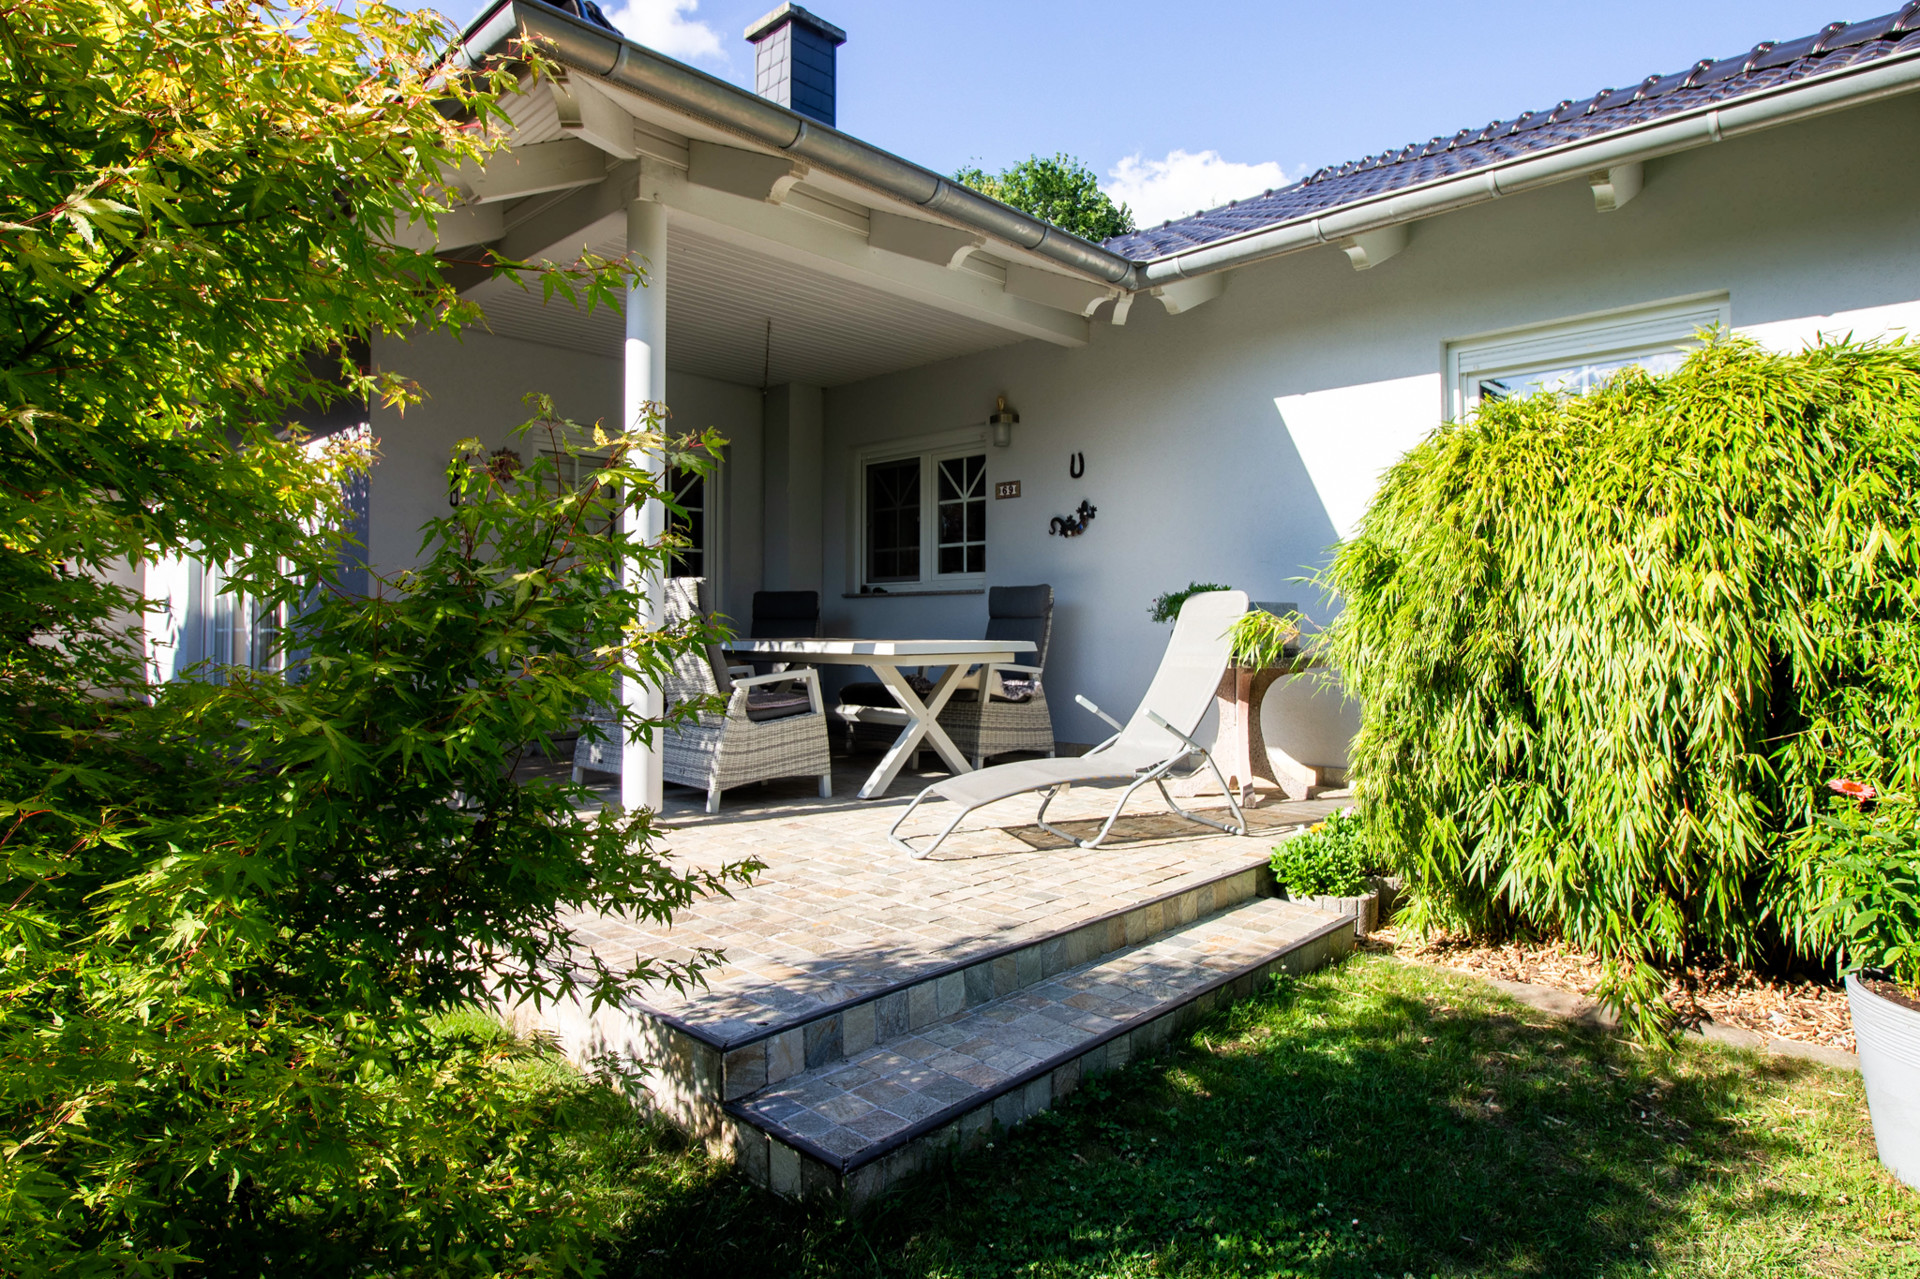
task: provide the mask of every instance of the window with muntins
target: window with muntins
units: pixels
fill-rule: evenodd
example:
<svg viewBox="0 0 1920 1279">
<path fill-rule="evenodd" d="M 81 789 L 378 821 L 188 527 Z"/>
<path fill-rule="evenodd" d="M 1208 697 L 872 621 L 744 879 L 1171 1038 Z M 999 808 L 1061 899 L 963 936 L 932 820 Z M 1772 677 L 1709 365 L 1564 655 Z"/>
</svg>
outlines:
<svg viewBox="0 0 1920 1279">
<path fill-rule="evenodd" d="M 986 523 L 988 488 L 985 453 L 976 447 L 926 451 L 912 455 L 861 459 L 859 484 L 861 529 L 860 588 L 893 588 L 918 586 L 929 589 L 971 589 L 983 585 L 986 568 Z"/>
<path fill-rule="evenodd" d="M 1466 416 L 1482 403 L 1546 392 L 1584 394 L 1628 366 L 1637 366 L 1651 373 L 1670 372 L 1697 346 L 1699 331 L 1729 324 L 1729 304 L 1723 295 L 1653 305 L 1452 343 L 1448 350 L 1452 417 Z"/>
<path fill-rule="evenodd" d="M 984 455 L 977 454 L 936 461 L 937 485 L 938 571 L 943 575 L 985 573 L 985 527 L 986 503 Z"/>
<path fill-rule="evenodd" d="M 866 469 L 866 580 L 870 583 L 916 582 L 920 579 L 922 462 L 918 457 L 869 465 Z"/>
<path fill-rule="evenodd" d="M 708 529 L 707 477 L 695 471 L 678 467 L 669 467 L 665 487 L 673 502 L 667 511 L 667 528 L 670 533 L 685 539 L 686 544 L 677 549 L 670 572 L 670 576 L 705 576 Z M 546 451 L 560 482 L 576 491 L 587 487 L 593 480 L 595 471 L 606 465 L 608 459 L 601 455 Z"/>
</svg>

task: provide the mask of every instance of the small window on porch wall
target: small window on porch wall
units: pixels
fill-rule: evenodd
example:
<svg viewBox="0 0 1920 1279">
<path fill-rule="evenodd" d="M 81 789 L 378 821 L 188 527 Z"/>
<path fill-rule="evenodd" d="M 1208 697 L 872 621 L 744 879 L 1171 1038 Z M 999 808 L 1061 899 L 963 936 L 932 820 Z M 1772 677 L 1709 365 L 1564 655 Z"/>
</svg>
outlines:
<svg viewBox="0 0 1920 1279">
<path fill-rule="evenodd" d="M 978 588 L 986 573 L 986 530 L 987 496 L 986 454 L 975 447 L 927 451 L 904 457 L 864 458 L 860 466 L 861 525 L 863 532 L 860 586 L 888 589 L 918 586 L 929 589 Z"/>
<path fill-rule="evenodd" d="M 673 576 L 701 577 L 705 575 L 705 555 L 707 538 L 706 499 L 706 477 L 698 472 L 675 467 L 668 470 L 667 488 L 679 510 L 668 509 L 668 532 L 685 539 L 685 544 L 676 550 L 671 572 Z"/>
<path fill-rule="evenodd" d="M 939 460 L 936 464 L 937 482 L 938 572 L 943 575 L 985 573 L 985 456 L 978 454 Z"/>
<path fill-rule="evenodd" d="M 918 457 L 868 465 L 866 469 L 866 582 L 871 583 L 894 583 L 917 582 L 920 578 L 922 461 Z"/>
<path fill-rule="evenodd" d="M 671 571 L 671 576 L 705 576 L 708 539 L 708 509 L 706 476 L 691 470 L 675 467 L 668 470 L 666 486 L 679 510 L 667 510 L 668 532 L 686 539 L 686 544 L 676 550 Z M 607 457 L 591 454 L 572 454 L 548 451 L 561 484 L 577 490 L 584 488 L 592 481 L 594 472 L 607 464 Z"/>
</svg>

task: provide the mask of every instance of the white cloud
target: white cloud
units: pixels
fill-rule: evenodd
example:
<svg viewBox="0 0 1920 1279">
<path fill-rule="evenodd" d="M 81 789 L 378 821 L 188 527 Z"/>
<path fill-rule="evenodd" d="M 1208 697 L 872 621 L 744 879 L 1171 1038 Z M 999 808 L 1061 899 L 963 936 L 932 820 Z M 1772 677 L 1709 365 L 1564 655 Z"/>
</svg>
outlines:
<svg viewBox="0 0 1920 1279">
<path fill-rule="evenodd" d="M 1175 149 L 1163 159 L 1148 159 L 1137 153 L 1121 160 L 1109 173 L 1109 181 L 1101 188 L 1115 201 L 1130 206 L 1137 225 L 1147 228 L 1287 184 L 1288 179 L 1278 162 L 1250 164 L 1228 161 L 1213 149 L 1196 153 Z"/>
<path fill-rule="evenodd" d="M 700 0 L 629 0 L 619 8 L 608 13 L 609 20 L 624 33 L 644 45 L 670 57 L 683 60 L 716 59 L 724 60 L 726 56 L 719 33 L 712 27 L 693 18 Z"/>
</svg>

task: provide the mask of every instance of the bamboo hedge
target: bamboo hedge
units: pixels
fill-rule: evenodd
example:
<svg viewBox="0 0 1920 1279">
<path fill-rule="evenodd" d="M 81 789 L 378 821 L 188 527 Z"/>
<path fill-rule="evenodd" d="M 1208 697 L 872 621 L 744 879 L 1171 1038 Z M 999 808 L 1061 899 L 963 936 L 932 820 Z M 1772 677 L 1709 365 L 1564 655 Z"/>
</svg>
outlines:
<svg viewBox="0 0 1920 1279">
<path fill-rule="evenodd" d="M 1920 479 L 1920 344 L 1841 342 L 1787 356 L 1720 335 L 1664 377 L 1631 369 L 1584 397 L 1545 395 L 1485 404 L 1471 420 L 1446 424 L 1390 471 L 1357 536 L 1339 549 L 1325 579 L 1345 604 L 1325 643 L 1365 713 L 1352 764 L 1370 839 L 1408 879 L 1416 928 L 1557 935 L 1608 959 L 1603 995 L 1644 1035 L 1667 1027 L 1662 969 L 1720 956 L 1744 966 L 1831 955 L 1835 942 L 1818 920 L 1828 889 L 1815 833 L 1836 776 L 1864 780 L 1885 797 L 1913 796 L 1920 763 L 1920 643 L 1915 528 Z"/>
</svg>

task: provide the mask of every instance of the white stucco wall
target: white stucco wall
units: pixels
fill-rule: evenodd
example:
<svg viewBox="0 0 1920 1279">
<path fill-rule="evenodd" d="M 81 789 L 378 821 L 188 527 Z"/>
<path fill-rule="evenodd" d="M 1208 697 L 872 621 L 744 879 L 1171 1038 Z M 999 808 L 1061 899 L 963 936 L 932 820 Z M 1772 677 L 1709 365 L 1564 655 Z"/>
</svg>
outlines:
<svg viewBox="0 0 1920 1279">
<path fill-rule="evenodd" d="M 620 411 L 620 363 L 616 360 L 559 347 L 471 332 L 460 341 L 441 335 L 378 339 L 373 346 L 376 365 L 404 373 L 418 383 L 427 399 L 403 412 L 375 409 L 372 421 L 380 455 L 370 478 L 368 556 L 377 572 L 390 574 L 415 562 L 423 523 L 446 512 L 445 468 L 458 440 L 476 437 L 486 449 L 514 445 L 513 430 L 532 415 L 522 397 L 533 391 L 551 395 L 560 414 L 584 424 L 603 419 L 611 428 Z M 761 396 L 758 390 L 672 370 L 670 361 L 668 384 L 671 430 L 679 434 L 714 427 L 729 440 L 729 465 L 718 488 L 719 514 L 714 528 L 731 572 L 725 579 L 722 607 L 744 618 L 759 573 Z M 517 446 L 524 456 L 541 445 L 532 437 Z"/>
<path fill-rule="evenodd" d="M 1235 271 L 1223 297 L 1177 317 L 1142 299 L 1124 329 L 1095 324 L 1091 346 L 1069 351 L 1033 342 L 828 391 L 823 542 L 827 631 L 886 636 L 977 633 L 985 621 L 982 596 L 847 598 L 854 450 L 982 422 L 1001 393 L 1022 415 L 1011 448 L 988 450 L 989 481 L 1022 480 L 1023 497 L 989 504 L 989 581 L 1053 584 L 1059 604 L 1048 681 L 1059 738 L 1096 741 L 1104 729 L 1071 701 L 1075 691 L 1122 712 L 1135 705 L 1167 638 L 1146 616 L 1152 597 L 1196 578 L 1230 582 L 1262 600 L 1295 600 L 1324 622 L 1334 606 L 1296 579 L 1325 565 L 1329 548 L 1362 512 L 1380 471 L 1442 420 L 1447 343 L 1502 329 L 1701 294 L 1727 293 L 1734 327 L 1791 348 L 1823 329 L 1871 333 L 1920 322 L 1920 168 L 1903 160 L 1920 140 L 1920 101 L 1907 98 L 1650 163 L 1642 195 L 1617 213 L 1597 214 L 1584 183 L 1566 184 L 1418 224 L 1404 253 L 1364 273 L 1331 247 Z M 1269 724 L 1312 750 L 1331 751 L 1351 733 L 1352 712 L 1335 697 L 1285 698 L 1290 725 Z M 1074 540 L 1047 536 L 1048 520 L 1086 497 L 1100 509 L 1090 532 Z M 1069 479 L 1069 454 L 1085 453 L 1085 478 Z"/>
</svg>

